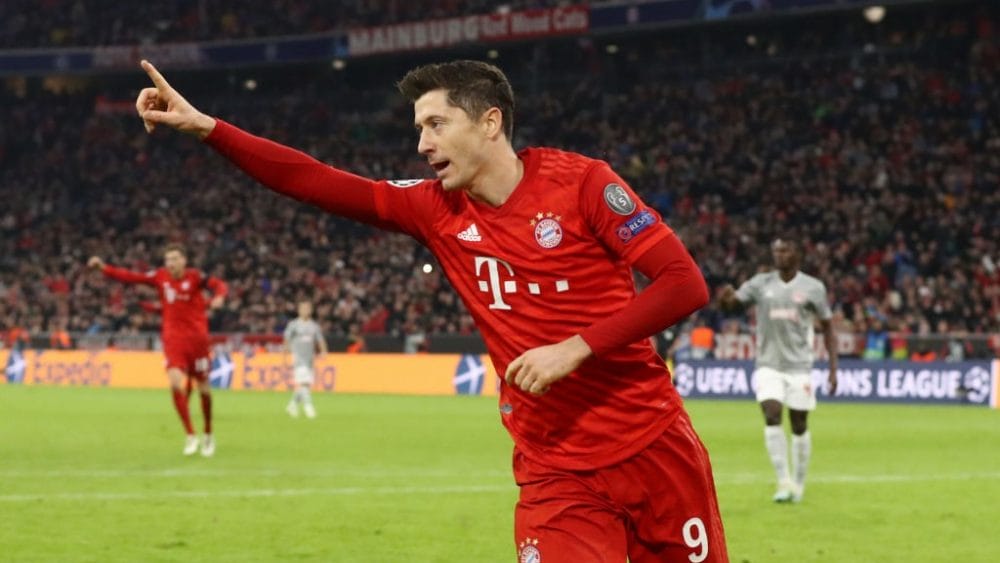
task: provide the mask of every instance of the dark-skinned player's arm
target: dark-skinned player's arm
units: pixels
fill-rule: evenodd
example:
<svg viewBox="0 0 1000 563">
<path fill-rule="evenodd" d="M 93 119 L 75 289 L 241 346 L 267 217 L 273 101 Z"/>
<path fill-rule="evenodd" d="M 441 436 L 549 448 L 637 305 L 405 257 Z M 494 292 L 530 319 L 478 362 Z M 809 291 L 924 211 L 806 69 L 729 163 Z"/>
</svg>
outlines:
<svg viewBox="0 0 1000 563">
<path fill-rule="evenodd" d="M 820 321 L 820 326 L 821 330 L 824 334 L 824 343 L 827 351 L 829 364 L 828 381 L 828 393 L 832 396 L 836 393 L 838 382 L 837 372 L 838 366 L 838 354 L 836 333 L 833 326 L 831 319 L 825 319 Z"/>
<path fill-rule="evenodd" d="M 161 124 L 195 136 L 211 146 L 255 179 L 273 190 L 298 200 L 315 205 L 331 213 L 386 228 L 393 227 L 380 220 L 375 201 L 376 182 L 329 166 L 297 150 L 248 133 L 234 126 L 200 112 L 173 88 L 152 64 L 143 60 L 141 64 L 155 86 L 141 90 L 136 102 L 136 108 L 148 133 Z"/>
<path fill-rule="evenodd" d="M 508 383 L 530 393 L 539 394 L 546 392 L 552 384 L 576 369 L 590 356 L 604 357 L 630 344 L 647 338 L 674 324 L 708 303 L 707 287 L 699 269 L 677 236 L 660 219 L 658 214 L 642 202 L 620 177 L 605 164 L 601 163 L 594 167 L 584 182 L 580 196 L 581 213 L 600 242 L 609 251 L 609 259 L 622 260 L 648 277 L 652 282 L 644 290 L 617 312 L 595 322 L 579 334 L 561 342 L 528 350 L 509 364 L 504 376 Z"/>
<path fill-rule="evenodd" d="M 100 271 L 107 277 L 123 283 L 132 284 L 142 284 L 152 286 L 156 285 L 155 276 L 155 271 L 143 272 L 136 272 L 121 268 L 114 267 L 105 263 L 100 257 L 93 256 L 88 260 L 87 267 Z"/>
<path fill-rule="evenodd" d="M 734 313 L 742 312 L 752 303 L 743 301 L 739 298 L 736 289 L 730 284 L 726 284 L 719 290 L 717 300 L 720 309 L 725 312 Z"/>
</svg>

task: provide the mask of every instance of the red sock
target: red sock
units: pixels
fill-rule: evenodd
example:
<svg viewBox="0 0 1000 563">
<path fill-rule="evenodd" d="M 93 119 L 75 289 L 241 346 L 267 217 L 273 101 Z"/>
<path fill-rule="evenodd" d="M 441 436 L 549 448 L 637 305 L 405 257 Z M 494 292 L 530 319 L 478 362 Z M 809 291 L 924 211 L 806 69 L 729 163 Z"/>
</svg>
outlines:
<svg viewBox="0 0 1000 563">
<path fill-rule="evenodd" d="M 212 396 L 208 393 L 200 393 L 201 401 L 202 411 L 204 419 L 205 434 L 210 434 L 211 430 Z"/>
<path fill-rule="evenodd" d="M 172 389 L 174 405 L 180 417 L 184 427 L 188 435 L 195 434 L 191 423 L 188 405 L 187 396 L 182 390 L 176 389 Z"/>
</svg>

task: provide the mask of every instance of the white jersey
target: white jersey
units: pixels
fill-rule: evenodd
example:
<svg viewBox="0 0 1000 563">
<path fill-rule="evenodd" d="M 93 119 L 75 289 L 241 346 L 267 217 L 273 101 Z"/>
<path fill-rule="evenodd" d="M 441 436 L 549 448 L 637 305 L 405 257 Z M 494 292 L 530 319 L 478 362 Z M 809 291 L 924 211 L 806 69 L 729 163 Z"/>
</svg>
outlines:
<svg viewBox="0 0 1000 563">
<path fill-rule="evenodd" d="M 307 367 L 312 368 L 315 359 L 316 347 L 323 340 L 322 331 L 319 325 L 313 320 L 303 320 L 296 318 L 288 323 L 284 332 L 284 341 L 293 356 L 293 367 Z"/>
<path fill-rule="evenodd" d="M 741 302 L 757 306 L 756 349 L 756 363 L 758 367 L 766 367 L 785 372 L 798 372 L 811 370 L 814 359 L 814 324 L 816 319 L 829 320 L 832 316 L 826 295 L 826 289 L 823 283 L 812 276 L 799 272 L 788 282 L 783 281 L 778 271 L 756 274 L 736 291 L 736 296 Z"/>
</svg>

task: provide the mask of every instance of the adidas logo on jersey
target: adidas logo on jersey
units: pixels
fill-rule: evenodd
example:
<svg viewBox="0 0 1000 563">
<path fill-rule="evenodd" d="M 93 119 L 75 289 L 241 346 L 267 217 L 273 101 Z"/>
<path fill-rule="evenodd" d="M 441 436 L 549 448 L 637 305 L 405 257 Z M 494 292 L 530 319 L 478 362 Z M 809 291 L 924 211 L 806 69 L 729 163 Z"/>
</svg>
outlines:
<svg viewBox="0 0 1000 563">
<path fill-rule="evenodd" d="M 473 242 L 481 242 L 482 238 L 475 223 L 472 223 L 468 228 L 458 233 L 457 238 L 464 241 Z"/>
</svg>

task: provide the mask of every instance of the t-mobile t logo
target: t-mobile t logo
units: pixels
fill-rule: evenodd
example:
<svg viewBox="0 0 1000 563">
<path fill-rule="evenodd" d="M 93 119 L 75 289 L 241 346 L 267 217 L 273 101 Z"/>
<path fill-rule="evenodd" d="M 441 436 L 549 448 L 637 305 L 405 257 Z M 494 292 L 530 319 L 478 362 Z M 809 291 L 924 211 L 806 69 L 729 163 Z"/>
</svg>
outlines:
<svg viewBox="0 0 1000 563">
<path fill-rule="evenodd" d="M 486 273 L 487 279 L 479 279 L 478 286 L 481 292 L 492 294 L 493 302 L 489 305 L 489 309 L 506 310 L 512 310 L 511 306 L 503 300 L 503 294 L 517 293 L 518 283 L 514 280 L 515 274 L 510 264 L 503 260 L 492 257 L 476 257 L 475 259 L 475 271 L 477 278 L 481 278 L 484 264 L 486 267 Z M 555 292 L 563 292 L 569 289 L 569 280 L 556 280 L 554 284 Z M 530 282 L 527 285 L 528 292 L 533 295 L 539 295 L 541 291 L 541 284 Z M 510 279 L 501 280 L 501 270 L 501 265 Z"/>
</svg>

